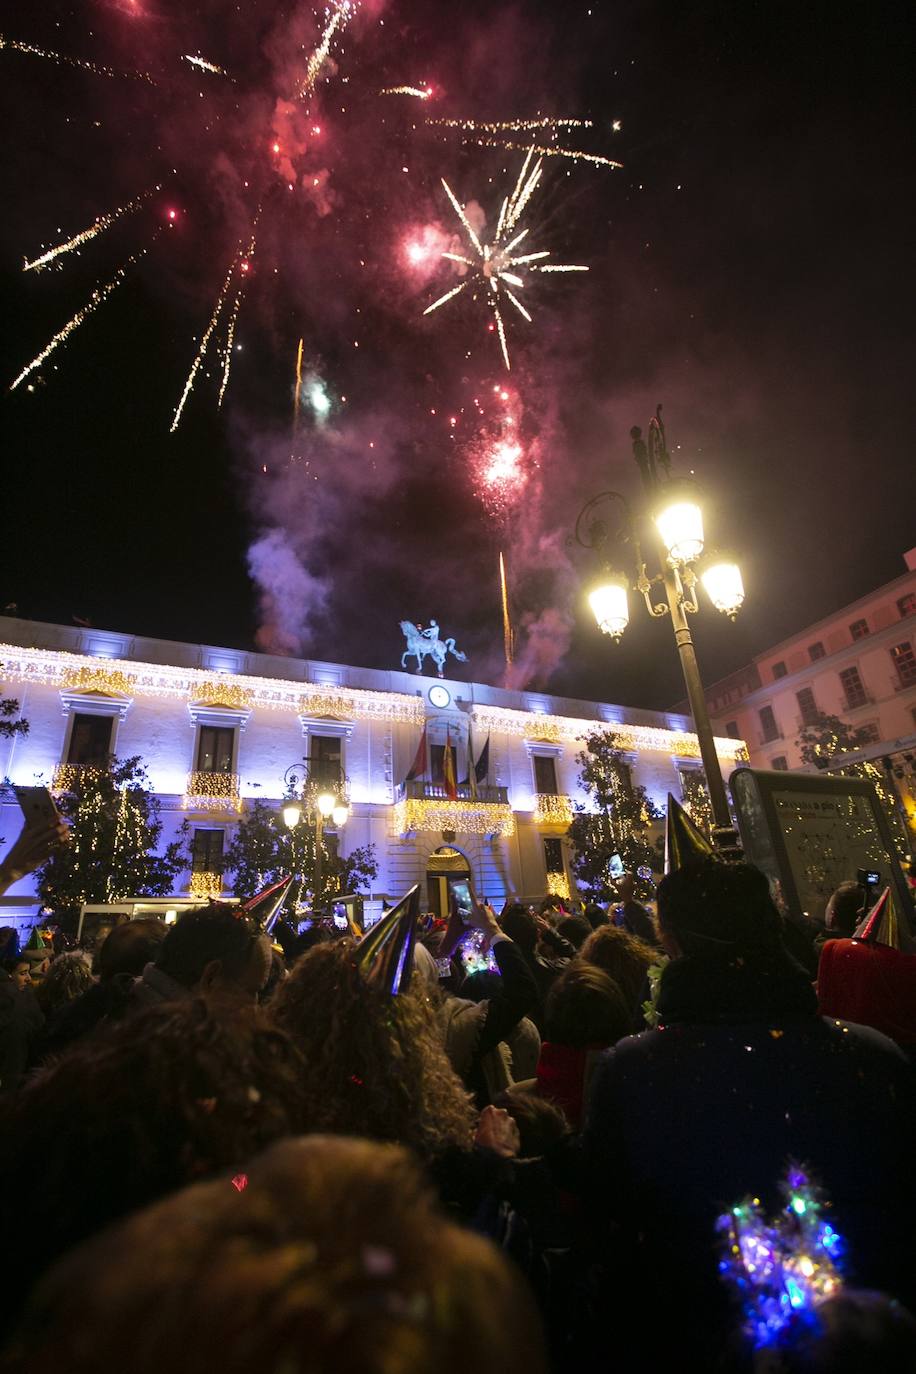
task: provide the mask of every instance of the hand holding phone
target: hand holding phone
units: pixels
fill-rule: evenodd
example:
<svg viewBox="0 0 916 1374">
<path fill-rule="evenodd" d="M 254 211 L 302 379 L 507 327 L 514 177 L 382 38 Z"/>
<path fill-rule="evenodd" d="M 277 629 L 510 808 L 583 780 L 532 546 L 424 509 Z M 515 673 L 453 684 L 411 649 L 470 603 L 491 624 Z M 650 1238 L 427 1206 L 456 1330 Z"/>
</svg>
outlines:
<svg viewBox="0 0 916 1374">
<path fill-rule="evenodd" d="M 471 925 L 474 902 L 469 880 L 461 879 L 451 883 L 451 892 L 455 906 L 462 923 L 466 926 Z"/>
<path fill-rule="evenodd" d="M 41 830 L 58 825 L 61 819 L 48 788 L 41 786 L 23 786 L 15 785 L 14 791 L 25 819 L 25 827 L 30 830 Z"/>
</svg>

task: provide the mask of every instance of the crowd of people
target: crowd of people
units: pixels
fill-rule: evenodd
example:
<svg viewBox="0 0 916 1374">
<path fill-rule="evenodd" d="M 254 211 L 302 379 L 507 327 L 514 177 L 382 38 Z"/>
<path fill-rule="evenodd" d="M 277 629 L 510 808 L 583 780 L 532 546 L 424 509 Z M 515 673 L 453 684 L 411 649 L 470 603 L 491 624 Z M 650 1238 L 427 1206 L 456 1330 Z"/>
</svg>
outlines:
<svg viewBox="0 0 916 1374">
<path fill-rule="evenodd" d="M 906 917 L 886 895 L 872 913 L 854 882 L 834 894 L 821 927 L 788 920 L 773 903 L 766 877 L 746 863 L 720 861 L 673 803 L 668 825 L 680 828 L 654 902 L 640 903 L 627 876 L 609 907 L 547 898 L 536 907 L 509 901 L 499 914 L 482 901 L 442 922 L 420 916 L 416 888 L 366 932 L 313 920 L 303 932 L 281 918 L 266 927 L 240 908 L 215 902 L 183 913 L 172 926 L 143 918 L 116 925 L 94 951 L 57 947 L 36 929 L 21 952 L 13 931 L 0 931 L 0 1122 L 5 1250 L 2 1368 L 192 1374 L 217 1366 L 233 1374 L 517 1372 L 680 1369 L 903 1374 L 916 1369 L 916 1318 L 913 1011 L 899 1000 L 916 961 L 907 944 Z"/>
</svg>

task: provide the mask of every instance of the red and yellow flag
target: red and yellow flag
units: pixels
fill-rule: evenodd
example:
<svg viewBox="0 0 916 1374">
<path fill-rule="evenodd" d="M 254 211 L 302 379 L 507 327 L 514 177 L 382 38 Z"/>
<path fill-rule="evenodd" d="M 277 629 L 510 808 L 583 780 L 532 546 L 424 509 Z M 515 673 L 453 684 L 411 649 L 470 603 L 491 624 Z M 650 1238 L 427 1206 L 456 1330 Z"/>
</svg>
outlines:
<svg viewBox="0 0 916 1374">
<path fill-rule="evenodd" d="M 450 799 L 455 801 L 458 797 L 454 761 L 454 752 L 451 745 L 449 728 L 447 730 L 447 738 L 443 758 L 443 776 L 446 795 Z"/>
</svg>

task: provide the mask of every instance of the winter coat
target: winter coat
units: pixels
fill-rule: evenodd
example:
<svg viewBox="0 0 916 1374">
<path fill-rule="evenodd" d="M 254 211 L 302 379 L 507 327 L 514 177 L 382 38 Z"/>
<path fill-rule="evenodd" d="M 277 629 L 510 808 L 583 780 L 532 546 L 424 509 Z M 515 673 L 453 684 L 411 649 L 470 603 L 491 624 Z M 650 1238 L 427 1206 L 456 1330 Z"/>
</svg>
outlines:
<svg viewBox="0 0 916 1374">
<path fill-rule="evenodd" d="M 910 1155 L 915 1123 L 912 1070 L 897 1045 L 872 1030 L 818 1017 L 812 987 L 788 955 L 746 961 L 732 955 L 675 959 L 664 969 L 659 996 L 660 1028 L 623 1040 L 604 1054 L 595 1074 L 583 1142 L 583 1186 L 597 1247 L 612 1219 L 622 1227 L 631 1293 L 620 1295 L 623 1311 L 647 1291 L 664 1296 L 666 1330 L 651 1337 L 656 1368 L 669 1359 L 711 1362 L 735 1319 L 716 1271 L 721 1252 L 715 1220 L 730 1206 L 755 1195 L 772 1214 L 783 1204 L 777 1187 L 791 1158 L 807 1166 L 833 1201 L 832 1223 L 848 1244 L 850 1274 L 860 1286 L 882 1288 L 912 1302 L 913 1270 L 908 1254 L 916 1203 Z M 634 1326 L 627 1357 L 636 1365 L 641 1333 Z"/>
<path fill-rule="evenodd" d="M 138 1009 L 159 1005 L 165 1002 L 187 999 L 194 995 L 191 990 L 160 969 L 153 963 L 148 963 L 144 968 L 142 975 L 134 981 L 131 995 L 131 999 Z"/>
<path fill-rule="evenodd" d="M 514 1071 L 510 1052 L 505 1042 L 511 1038 L 525 1017 L 536 1009 L 537 989 L 518 946 L 508 939 L 494 940 L 492 950 L 503 981 L 498 995 L 476 1004 L 456 996 L 447 997 L 440 1012 L 447 1054 L 452 1066 L 483 1106 L 529 1068 L 531 1056 L 529 1051 L 520 1072 Z M 532 1026 L 523 1043 L 527 1045 L 535 1031 Z"/>
<path fill-rule="evenodd" d="M 583 1112 L 583 1102 L 587 1097 L 593 1073 L 604 1045 L 580 1048 L 551 1042 L 543 1042 L 536 1072 L 536 1085 L 538 1093 L 562 1109 L 572 1127 L 580 1127 Z"/>
<path fill-rule="evenodd" d="M 844 938 L 827 941 L 822 950 L 818 972 L 819 1007 L 823 1015 L 844 1018 L 880 1031 L 902 1046 L 916 1046 L 916 956 L 884 945 Z"/>
</svg>

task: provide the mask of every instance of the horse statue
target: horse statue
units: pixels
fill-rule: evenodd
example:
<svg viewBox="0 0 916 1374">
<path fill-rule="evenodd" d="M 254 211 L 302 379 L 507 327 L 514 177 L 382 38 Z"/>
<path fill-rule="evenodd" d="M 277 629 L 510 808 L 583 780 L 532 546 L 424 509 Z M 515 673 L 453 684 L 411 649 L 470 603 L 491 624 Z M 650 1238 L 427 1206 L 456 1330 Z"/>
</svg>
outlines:
<svg viewBox="0 0 916 1374">
<path fill-rule="evenodd" d="M 401 657 L 401 668 L 406 667 L 406 659 L 410 656 L 415 656 L 417 661 L 416 673 L 421 673 L 423 669 L 423 658 L 427 655 L 431 656 L 436 666 L 438 677 L 442 677 L 447 654 L 450 653 L 461 662 L 467 661 L 467 655 L 455 648 L 455 640 L 451 637 L 444 640 L 439 638 L 439 626 L 435 620 L 431 620 L 429 627 L 424 630 L 411 622 L 405 621 L 400 622 L 400 627 L 407 641 L 407 646 Z"/>
</svg>

